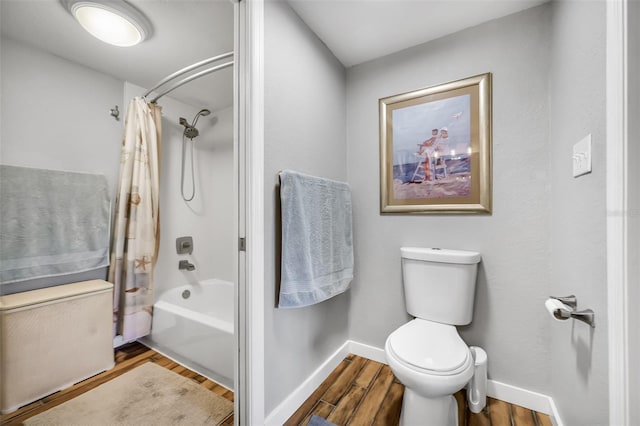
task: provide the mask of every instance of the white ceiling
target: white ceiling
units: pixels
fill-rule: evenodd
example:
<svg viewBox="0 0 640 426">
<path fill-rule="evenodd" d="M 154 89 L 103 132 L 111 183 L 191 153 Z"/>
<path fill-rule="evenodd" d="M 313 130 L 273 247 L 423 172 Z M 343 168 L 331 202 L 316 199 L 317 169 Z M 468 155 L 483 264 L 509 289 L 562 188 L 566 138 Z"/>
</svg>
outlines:
<svg viewBox="0 0 640 426">
<path fill-rule="evenodd" d="M 328 47 L 344 66 L 348 67 L 399 51 L 467 28 L 541 4 L 548 0 L 287 0 L 294 10 Z"/>
<path fill-rule="evenodd" d="M 150 88 L 165 77 L 187 66 L 207 58 L 233 50 L 233 4 L 228 0 L 128 0 L 149 18 L 153 26 L 153 36 L 137 46 L 126 48 L 111 46 L 96 39 L 84 31 L 57 0 L 0 0 L 1 25 L 1 35 L 23 42 L 67 59 L 140 86 Z M 232 105 L 233 87 L 233 73 L 231 67 L 200 78 L 174 91 L 171 95 L 195 106 L 217 110 Z"/>
<path fill-rule="evenodd" d="M 121 48 L 108 45 L 92 37 L 81 28 L 57 0 L 0 0 L 1 30 L 3 36 L 26 43 L 59 56 L 143 87 L 150 87 L 173 72 L 206 58 L 233 50 L 233 3 L 229 0 L 128 0 L 150 19 L 153 26 L 153 36 L 139 45 L 129 48 Z M 293 9 L 323 41 L 340 61 L 347 67 L 398 51 L 460 30 L 468 27 L 540 4 L 546 0 L 287 0 Z M 232 69 L 228 68 L 198 79 L 174 91 L 171 95 L 195 106 L 217 110 L 232 105 Z"/>
</svg>

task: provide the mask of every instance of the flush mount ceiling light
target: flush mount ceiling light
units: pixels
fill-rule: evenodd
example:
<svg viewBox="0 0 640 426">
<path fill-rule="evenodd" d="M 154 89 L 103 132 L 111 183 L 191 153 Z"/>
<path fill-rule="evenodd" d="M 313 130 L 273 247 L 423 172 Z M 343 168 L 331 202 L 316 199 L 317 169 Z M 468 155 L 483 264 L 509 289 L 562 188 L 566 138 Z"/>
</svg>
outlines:
<svg viewBox="0 0 640 426">
<path fill-rule="evenodd" d="M 102 41 L 116 46 L 125 47 L 136 45 L 151 36 L 151 24 L 143 14 L 130 4 L 122 0 L 59 0 L 69 12 L 80 24 L 89 33 Z"/>
</svg>

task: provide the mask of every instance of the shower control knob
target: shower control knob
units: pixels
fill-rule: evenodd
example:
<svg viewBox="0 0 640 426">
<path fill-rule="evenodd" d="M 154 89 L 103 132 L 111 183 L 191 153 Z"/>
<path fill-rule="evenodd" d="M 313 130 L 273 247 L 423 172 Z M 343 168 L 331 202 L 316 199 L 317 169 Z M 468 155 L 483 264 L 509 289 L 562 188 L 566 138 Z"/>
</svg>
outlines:
<svg viewBox="0 0 640 426">
<path fill-rule="evenodd" d="M 191 236 L 185 236 L 183 237 L 178 237 L 176 240 L 176 248 L 177 254 L 192 254 L 193 250 L 193 240 Z"/>
</svg>

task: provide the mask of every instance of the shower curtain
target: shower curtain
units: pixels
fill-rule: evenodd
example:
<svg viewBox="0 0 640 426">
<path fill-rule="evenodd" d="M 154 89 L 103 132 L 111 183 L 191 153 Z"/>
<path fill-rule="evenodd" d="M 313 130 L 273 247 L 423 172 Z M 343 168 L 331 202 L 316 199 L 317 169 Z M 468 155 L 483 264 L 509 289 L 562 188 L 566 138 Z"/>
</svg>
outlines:
<svg viewBox="0 0 640 426">
<path fill-rule="evenodd" d="M 135 97 L 129 104 L 125 125 L 121 154 L 119 181 L 116 202 L 109 274 L 109 281 L 114 284 L 114 336 L 121 335 L 125 343 L 150 333 L 154 299 L 153 294 L 153 269 L 156 262 L 159 244 L 159 178 L 161 123 L 161 107 L 154 104 L 148 104 L 143 98 Z"/>
</svg>

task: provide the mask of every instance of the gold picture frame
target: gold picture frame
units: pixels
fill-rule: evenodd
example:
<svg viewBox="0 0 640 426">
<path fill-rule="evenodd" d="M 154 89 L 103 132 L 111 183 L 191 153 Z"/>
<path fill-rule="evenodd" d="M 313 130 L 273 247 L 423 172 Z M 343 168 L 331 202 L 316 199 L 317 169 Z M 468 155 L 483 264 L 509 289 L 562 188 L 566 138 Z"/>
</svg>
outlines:
<svg viewBox="0 0 640 426">
<path fill-rule="evenodd" d="M 379 99 L 380 136 L 381 213 L 471 213 L 490 214 L 492 210 L 492 79 L 491 72 L 467 78 L 384 98 Z"/>
</svg>

